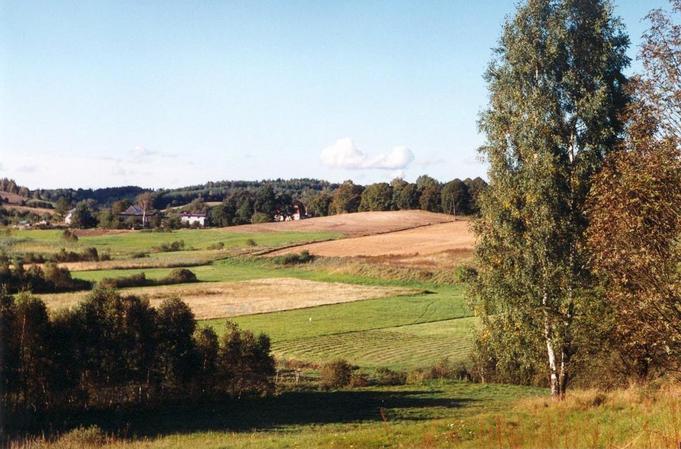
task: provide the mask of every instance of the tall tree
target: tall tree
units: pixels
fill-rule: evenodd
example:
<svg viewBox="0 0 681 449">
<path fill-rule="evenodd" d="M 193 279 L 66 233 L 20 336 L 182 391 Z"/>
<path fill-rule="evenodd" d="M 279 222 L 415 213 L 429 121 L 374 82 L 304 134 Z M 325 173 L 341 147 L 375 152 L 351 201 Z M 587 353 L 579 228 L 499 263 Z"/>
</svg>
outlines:
<svg viewBox="0 0 681 449">
<path fill-rule="evenodd" d="M 646 17 L 650 23 L 649 29 L 644 33 L 641 57 L 645 71 L 642 77 L 639 92 L 641 99 L 647 106 L 652 108 L 662 131 L 674 135 L 677 139 L 681 139 L 681 22 L 679 18 L 681 14 L 681 0 L 671 0 L 672 11 L 657 9 L 650 12 Z"/>
<path fill-rule="evenodd" d="M 392 209 L 392 189 L 390 185 L 386 183 L 377 183 L 367 186 L 361 195 L 361 199 L 359 207 L 359 211 L 386 211 Z"/>
<path fill-rule="evenodd" d="M 147 213 L 151 210 L 153 202 L 153 196 L 152 192 L 145 192 L 137 196 L 136 200 L 138 205 L 142 211 L 142 226 L 145 227 L 146 225 L 146 221 Z"/>
<path fill-rule="evenodd" d="M 352 212 L 357 212 L 361 199 L 361 195 L 363 190 L 362 186 L 354 184 L 351 180 L 348 180 L 342 183 L 334 193 L 333 199 L 330 208 L 333 214 L 338 214 Z"/>
<path fill-rule="evenodd" d="M 467 186 L 463 181 L 456 179 L 449 182 L 444 185 L 441 192 L 441 204 L 442 212 L 454 215 L 466 214 L 470 212 L 470 208 L 471 200 L 469 191 Z"/>
<path fill-rule="evenodd" d="M 530 341 L 542 341 L 545 350 L 544 359 L 552 395 L 561 398 L 568 387 L 572 358 L 575 353 L 574 336 L 579 329 L 581 308 L 589 305 L 581 291 L 590 284 L 590 272 L 585 268 L 584 237 L 585 232 L 584 204 L 594 174 L 601 167 L 604 156 L 613 149 L 621 137 L 622 125 L 619 117 L 628 100 L 623 88 L 626 80 L 622 70 L 630 63 L 625 53 L 629 41 L 608 0 L 528 0 L 504 26 L 496 56 L 485 73 L 490 93 L 490 107 L 481 115 L 480 126 L 488 140 L 480 150 L 489 164 L 489 187 L 483 195 L 481 218 L 476 227 L 480 268 L 475 288 L 478 309 L 487 328 L 509 322 Z M 509 335 L 508 344 L 519 340 Z M 498 338 L 506 339 L 504 332 Z"/>
<path fill-rule="evenodd" d="M 605 285 L 604 291 L 616 318 L 612 327 L 613 340 L 627 371 L 642 378 L 665 369 L 681 368 L 681 261 L 681 247 L 678 243 L 681 236 L 681 66 L 681 16 L 681 0 L 672 2 L 675 15 L 657 9 L 647 15 L 652 27 L 645 33 L 641 54 L 646 73 L 630 82 L 634 100 L 627 110 L 627 135 L 621 150 L 609 156 L 607 164 L 598 176 L 590 194 L 588 239 L 592 265 Z"/>
</svg>

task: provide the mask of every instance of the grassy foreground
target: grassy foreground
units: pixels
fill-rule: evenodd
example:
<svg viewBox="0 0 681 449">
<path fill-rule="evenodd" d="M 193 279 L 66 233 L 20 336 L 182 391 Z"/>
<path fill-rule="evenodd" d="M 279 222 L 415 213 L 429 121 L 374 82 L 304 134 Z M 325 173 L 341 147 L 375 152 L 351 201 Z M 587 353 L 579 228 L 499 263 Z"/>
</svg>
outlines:
<svg viewBox="0 0 681 449">
<path fill-rule="evenodd" d="M 681 436 L 681 386 L 674 384 L 663 385 L 658 389 L 637 387 L 606 393 L 591 391 L 575 391 L 562 402 L 551 401 L 542 390 L 516 386 L 480 385 L 450 381 L 400 387 L 333 392 L 290 393 L 260 404 L 258 420 L 266 425 L 256 428 L 248 426 L 254 412 L 247 404 L 232 406 L 231 410 L 217 409 L 195 413 L 178 429 L 170 419 L 179 415 L 168 412 L 147 421 L 146 434 L 132 440 L 79 431 L 66 435 L 54 442 L 35 441 L 33 447 L 60 449 L 105 447 L 126 449 L 157 448 L 169 449 L 190 447 L 243 449 L 292 448 L 348 449 L 353 448 L 530 448 L 677 449 Z"/>
</svg>

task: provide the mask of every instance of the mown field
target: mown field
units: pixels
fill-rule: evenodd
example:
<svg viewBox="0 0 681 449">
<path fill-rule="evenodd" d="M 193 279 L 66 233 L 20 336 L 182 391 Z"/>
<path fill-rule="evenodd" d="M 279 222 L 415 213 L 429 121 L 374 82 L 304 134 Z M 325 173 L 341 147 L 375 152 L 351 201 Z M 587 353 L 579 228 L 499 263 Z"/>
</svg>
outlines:
<svg viewBox="0 0 681 449">
<path fill-rule="evenodd" d="M 63 248 L 76 252 L 91 246 L 112 256 L 112 261 L 68 263 L 74 277 L 94 281 L 143 273 L 150 279 L 162 279 L 175 267 L 187 267 L 196 274 L 199 283 L 129 288 L 122 292 L 148 296 L 153 304 L 175 294 L 184 298 L 200 319 L 200 326 L 210 326 L 222 333 L 229 318 L 245 329 L 270 335 L 273 352 L 282 368 L 292 363 L 305 365 L 304 375 L 314 383 L 283 384 L 279 395 L 269 399 L 246 399 L 223 405 L 212 404 L 205 410 L 186 404 L 158 412 L 130 411 L 114 416 L 87 415 L 82 424 L 96 424 L 110 434 L 108 438 L 113 447 L 385 447 L 420 443 L 446 420 L 454 422 L 494 410 L 501 410 L 518 398 L 545 394 L 542 390 L 512 386 L 487 386 L 454 381 L 426 381 L 400 386 L 373 386 L 336 391 L 321 391 L 315 386 L 316 366 L 335 359 L 344 359 L 370 375 L 381 367 L 406 372 L 428 368 L 446 359 L 451 366 L 466 365 L 476 323 L 467 307 L 464 286 L 401 276 L 399 270 L 388 275 L 389 267 L 363 260 L 327 259 L 299 265 L 282 265 L 273 257 L 256 257 L 261 252 L 297 244 L 343 238 L 336 228 L 349 230 L 349 237 L 400 228 L 400 221 L 383 214 L 363 234 L 357 217 L 351 217 L 347 224 L 337 218 L 319 225 L 306 224 L 306 231 L 258 229 L 239 230 L 229 229 L 185 230 L 170 232 L 83 232 L 76 243 L 64 242 L 61 231 L 15 231 L 0 238 L 0 245 L 11 257 L 31 252 L 48 256 Z M 88 292 L 40 295 L 52 310 L 76 305 Z M 89 439 L 78 435 L 67 436 L 48 444 L 52 447 L 87 447 Z M 184 251 L 156 252 L 155 248 L 181 240 L 185 243 Z M 421 214 L 414 214 L 412 226 L 423 226 Z M 222 249 L 212 249 L 216 243 L 222 243 Z M 147 257 L 132 258 L 142 251 Z M 439 217 L 426 216 L 437 223 Z"/>
</svg>

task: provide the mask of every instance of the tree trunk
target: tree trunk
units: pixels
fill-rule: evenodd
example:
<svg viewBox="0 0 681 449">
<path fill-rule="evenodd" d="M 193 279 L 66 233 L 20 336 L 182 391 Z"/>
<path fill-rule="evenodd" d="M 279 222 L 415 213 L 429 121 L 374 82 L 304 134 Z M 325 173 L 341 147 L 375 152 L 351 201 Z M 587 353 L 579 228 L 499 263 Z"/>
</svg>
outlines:
<svg viewBox="0 0 681 449">
<path fill-rule="evenodd" d="M 553 329 L 548 312 L 546 309 L 548 300 L 547 294 L 544 294 L 542 301 L 544 308 L 544 334 L 546 343 L 550 377 L 549 375 L 551 394 L 553 398 L 560 398 L 560 388 L 559 379 L 553 335 Z"/>
</svg>

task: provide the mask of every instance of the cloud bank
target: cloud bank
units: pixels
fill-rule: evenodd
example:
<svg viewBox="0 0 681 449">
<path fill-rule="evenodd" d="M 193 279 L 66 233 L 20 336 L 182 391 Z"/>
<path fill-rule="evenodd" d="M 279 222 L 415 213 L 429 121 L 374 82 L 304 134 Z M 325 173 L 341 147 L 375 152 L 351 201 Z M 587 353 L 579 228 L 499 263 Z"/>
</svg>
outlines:
<svg viewBox="0 0 681 449">
<path fill-rule="evenodd" d="M 332 168 L 357 169 L 367 169 L 400 170 L 406 168 L 414 159 L 414 155 L 412 151 L 406 147 L 402 146 L 396 146 L 389 152 L 376 155 L 372 157 L 359 150 L 351 138 L 342 138 L 322 150 L 320 158 L 323 164 Z"/>
</svg>

